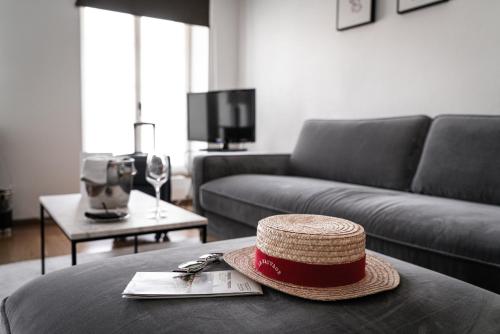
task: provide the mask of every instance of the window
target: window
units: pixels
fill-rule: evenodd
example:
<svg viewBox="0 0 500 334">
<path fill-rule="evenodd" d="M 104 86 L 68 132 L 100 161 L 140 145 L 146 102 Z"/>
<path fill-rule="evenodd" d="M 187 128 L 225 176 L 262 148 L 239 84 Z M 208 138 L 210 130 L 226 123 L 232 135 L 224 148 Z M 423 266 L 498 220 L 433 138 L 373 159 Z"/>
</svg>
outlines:
<svg viewBox="0 0 500 334">
<path fill-rule="evenodd" d="M 135 120 L 135 83 L 134 20 L 133 16 L 119 13 L 88 8 L 82 8 L 82 136 L 83 152 L 98 152 L 129 153 L 133 151 L 133 124 Z"/>
<path fill-rule="evenodd" d="M 83 152 L 108 152 L 116 154 L 130 153 L 134 150 L 133 125 L 135 121 L 151 122 L 156 124 L 156 149 L 169 154 L 174 167 L 184 166 L 186 150 L 188 150 L 186 96 L 187 91 L 206 91 L 208 87 L 208 28 L 164 20 L 144 17 L 140 18 L 127 14 L 90 8 L 82 8 L 82 118 Z M 141 113 L 137 107 L 137 102 L 141 102 Z"/>
</svg>

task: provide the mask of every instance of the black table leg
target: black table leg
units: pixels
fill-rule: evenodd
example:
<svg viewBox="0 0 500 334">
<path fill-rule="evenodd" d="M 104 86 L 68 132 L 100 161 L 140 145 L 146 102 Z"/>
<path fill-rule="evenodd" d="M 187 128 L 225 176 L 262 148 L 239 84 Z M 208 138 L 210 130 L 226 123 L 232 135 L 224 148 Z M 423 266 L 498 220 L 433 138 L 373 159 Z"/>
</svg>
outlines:
<svg viewBox="0 0 500 334">
<path fill-rule="evenodd" d="M 138 236 L 136 235 L 134 235 L 134 253 L 138 253 Z"/>
<path fill-rule="evenodd" d="M 77 263 L 77 257 L 76 244 L 78 244 L 74 241 L 71 241 L 71 246 L 72 266 L 76 265 Z"/>
<path fill-rule="evenodd" d="M 44 209 L 43 205 L 40 204 L 40 226 L 41 246 L 41 274 L 44 275 L 45 273 L 45 228 Z"/>
<path fill-rule="evenodd" d="M 200 228 L 200 238 L 202 243 L 206 243 L 207 241 L 207 226 L 204 226 Z"/>
</svg>

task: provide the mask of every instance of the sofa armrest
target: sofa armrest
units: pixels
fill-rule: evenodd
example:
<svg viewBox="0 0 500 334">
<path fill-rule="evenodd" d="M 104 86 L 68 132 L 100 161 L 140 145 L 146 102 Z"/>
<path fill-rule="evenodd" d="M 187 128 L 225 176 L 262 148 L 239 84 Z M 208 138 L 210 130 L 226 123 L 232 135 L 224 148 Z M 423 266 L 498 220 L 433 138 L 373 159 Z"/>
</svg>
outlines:
<svg viewBox="0 0 500 334">
<path fill-rule="evenodd" d="M 200 187 L 205 183 L 215 179 L 237 174 L 265 174 L 284 175 L 288 172 L 290 156 L 289 154 L 247 154 L 231 155 L 210 155 L 198 156 L 194 158 L 192 174 L 193 190 L 193 206 L 196 212 L 202 215 L 203 211 L 200 204 L 199 197 Z"/>
</svg>

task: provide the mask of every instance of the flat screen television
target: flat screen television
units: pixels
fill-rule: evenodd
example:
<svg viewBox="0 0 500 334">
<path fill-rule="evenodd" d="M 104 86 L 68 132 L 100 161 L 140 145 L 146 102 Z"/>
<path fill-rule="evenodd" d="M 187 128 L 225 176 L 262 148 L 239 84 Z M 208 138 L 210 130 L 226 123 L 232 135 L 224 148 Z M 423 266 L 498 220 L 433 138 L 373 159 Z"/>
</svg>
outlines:
<svg viewBox="0 0 500 334">
<path fill-rule="evenodd" d="M 187 97 L 188 115 L 188 139 L 195 141 L 204 141 L 210 143 L 214 143 L 223 144 L 223 149 L 228 149 L 228 143 L 242 143 L 255 141 L 255 89 L 244 89 L 242 90 L 233 90 L 213 91 L 202 93 L 188 93 Z"/>
</svg>

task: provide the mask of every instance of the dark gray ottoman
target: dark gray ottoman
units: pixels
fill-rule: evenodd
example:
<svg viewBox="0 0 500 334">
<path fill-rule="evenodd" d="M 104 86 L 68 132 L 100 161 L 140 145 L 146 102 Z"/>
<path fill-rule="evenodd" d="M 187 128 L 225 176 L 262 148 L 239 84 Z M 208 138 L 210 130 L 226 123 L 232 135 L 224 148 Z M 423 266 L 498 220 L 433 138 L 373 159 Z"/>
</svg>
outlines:
<svg viewBox="0 0 500 334">
<path fill-rule="evenodd" d="M 500 296 L 463 282 L 398 260 L 380 255 L 390 261 L 400 273 L 402 283 L 396 290 L 358 299 L 338 302 L 318 302 L 300 299 L 266 288 L 263 296 L 162 300 L 126 300 L 121 298 L 121 293 L 136 271 L 167 271 L 173 269 L 180 262 L 193 259 L 206 252 L 223 251 L 253 245 L 254 237 L 226 241 L 120 257 L 78 266 L 50 274 L 35 280 L 22 287 L 2 303 L 2 318 L 1 333 L 164 333 L 279 333 L 283 332 L 314 333 L 500 333 Z M 226 264 L 221 264 L 217 269 L 227 268 Z"/>
</svg>

